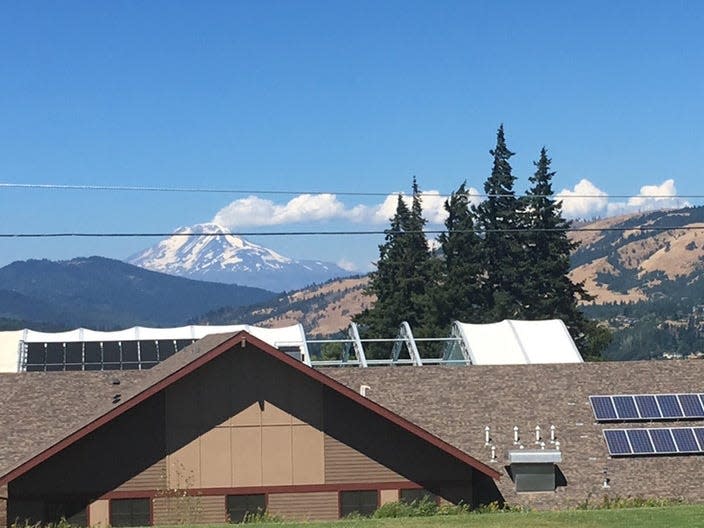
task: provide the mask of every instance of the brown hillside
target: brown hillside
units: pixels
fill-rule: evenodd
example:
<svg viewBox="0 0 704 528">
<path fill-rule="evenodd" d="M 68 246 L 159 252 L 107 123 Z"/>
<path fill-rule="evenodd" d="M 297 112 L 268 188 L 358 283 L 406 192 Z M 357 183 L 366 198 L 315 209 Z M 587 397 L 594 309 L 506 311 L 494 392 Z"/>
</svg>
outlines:
<svg viewBox="0 0 704 528">
<path fill-rule="evenodd" d="M 692 208 L 673 211 L 639 213 L 604 219 L 579 226 L 597 230 L 570 232 L 570 238 L 581 243 L 575 254 L 575 258 L 585 261 L 574 268 L 570 275 L 575 282 L 583 282 L 588 292 L 596 297 L 594 303 L 631 302 L 649 299 L 649 289 L 665 280 L 688 276 L 701 270 L 704 259 L 704 231 L 681 229 L 687 226 L 704 227 L 704 208 Z M 315 300 L 315 308 L 303 310 L 294 307 L 287 311 L 268 309 L 268 313 L 278 312 L 276 316 L 260 318 L 266 316 L 267 310 L 260 310 L 255 314 L 262 325 L 277 326 L 301 322 L 310 334 L 328 335 L 346 329 L 353 317 L 372 304 L 373 300 L 362 293 L 369 279 L 364 277 L 344 279 L 292 293 L 288 298 L 288 302 Z M 663 231 L 619 230 L 635 226 L 673 226 L 673 229 Z M 632 275 L 635 282 L 615 288 L 612 284 L 624 278 L 625 273 Z"/>
</svg>

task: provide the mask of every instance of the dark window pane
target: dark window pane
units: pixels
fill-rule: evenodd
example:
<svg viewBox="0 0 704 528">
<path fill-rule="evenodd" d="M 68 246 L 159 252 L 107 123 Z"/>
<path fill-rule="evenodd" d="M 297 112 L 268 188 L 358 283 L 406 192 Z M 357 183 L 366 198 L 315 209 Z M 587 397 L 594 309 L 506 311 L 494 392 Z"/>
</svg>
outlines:
<svg viewBox="0 0 704 528">
<path fill-rule="evenodd" d="M 140 363 L 123 363 L 122 365 L 122 369 L 120 370 L 138 370 L 140 365 L 138 364 Z"/>
<path fill-rule="evenodd" d="M 45 365 L 43 364 L 37 364 L 31 365 L 33 364 L 28 364 L 26 368 L 27 373 L 28 372 L 40 372 L 45 370 Z"/>
<path fill-rule="evenodd" d="M 159 359 L 163 360 L 169 357 L 175 353 L 175 342 L 172 340 L 159 340 L 158 345 Z"/>
<path fill-rule="evenodd" d="M 102 369 L 102 365 L 98 363 L 96 364 L 87 364 L 84 366 L 84 370 L 89 371 L 98 371 Z"/>
<path fill-rule="evenodd" d="M 68 362 L 65 366 L 65 370 L 68 371 L 79 371 L 83 370 L 83 365 L 79 363 L 77 364 L 68 364 Z"/>
<path fill-rule="evenodd" d="M 52 371 L 63 371 L 64 369 L 64 365 L 62 364 L 47 364 L 46 366 L 46 370 L 47 372 Z"/>
<path fill-rule="evenodd" d="M 64 347 L 63 343 L 46 343 L 46 352 L 47 364 L 51 364 L 56 365 L 60 364 L 63 365 L 64 361 Z"/>
<path fill-rule="evenodd" d="M 101 364 L 102 362 L 101 346 L 99 342 L 84 342 L 85 360 L 86 363 Z"/>
<path fill-rule="evenodd" d="M 80 365 L 83 361 L 83 342 L 70 342 L 65 344 L 66 352 L 66 360 L 67 364 L 78 364 Z"/>
<path fill-rule="evenodd" d="M 146 362 L 157 361 L 157 348 L 156 341 L 149 340 L 151 341 L 139 341 L 140 353 L 140 358 L 141 362 Z"/>
<path fill-rule="evenodd" d="M 282 352 L 291 357 L 299 361 L 302 361 L 302 356 L 301 351 L 299 346 L 279 346 L 278 349 Z"/>
<path fill-rule="evenodd" d="M 141 368 L 144 370 L 151 368 L 159 363 L 155 362 L 144 362 L 141 364 Z"/>
<path fill-rule="evenodd" d="M 367 490 L 363 491 L 342 491 L 340 501 L 341 511 L 340 513 L 342 517 L 355 513 L 362 515 L 371 515 L 378 507 L 378 492 L 375 490 Z"/>
<path fill-rule="evenodd" d="M 245 518 L 247 514 L 255 514 L 265 512 L 266 503 L 264 494 L 253 494 L 251 495 L 228 495 L 226 501 L 227 511 L 229 522 L 236 523 L 242 522 Z"/>
<path fill-rule="evenodd" d="M 119 342 L 102 342 L 103 355 L 103 359 L 104 363 L 119 363 L 121 360 Z"/>
<path fill-rule="evenodd" d="M 138 348 L 137 341 L 121 341 L 122 351 L 122 362 L 138 362 Z"/>
<path fill-rule="evenodd" d="M 114 527 L 129 527 L 146 526 L 150 525 L 150 499 L 114 499 L 110 501 L 110 525 Z"/>
<path fill-rule="evenodd" d="M 103 366 L 103 370 L 121 370 L 121 364 L 119 363 L 104 363 Z"/>
<path fill-rule="evenodd" d="M 437 503 L 438 499 L 437 495 L 425 489 L 401 489 L 400 492 L 400 501 L 405 503 L 410 504 L 414 502 L 420 502 L 424 500 Z"/>
<path fill-rule="evenodd" d="M 193 340 L 177 340 L 176 343 L 176 350 L 180 350 L 190 345 L 195 341 Z"/>
<path fill-rule="evenodd" d="M 46 362 L 45 349 L 45 343 L 27 343 L 27 365 L 42 365 L 42 368 L 39 370 L 43 370 L 43 366 Z"/>
</svg>

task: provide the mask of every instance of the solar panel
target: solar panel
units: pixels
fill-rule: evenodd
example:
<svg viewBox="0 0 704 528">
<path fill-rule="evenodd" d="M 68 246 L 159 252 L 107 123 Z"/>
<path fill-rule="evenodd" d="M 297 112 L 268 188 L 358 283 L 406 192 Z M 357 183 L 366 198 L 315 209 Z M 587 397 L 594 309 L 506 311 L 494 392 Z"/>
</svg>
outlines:
<svg viewBox="0 0 704 528">
<path fill-rule="evenodd" d="M 630 455 L 632 452 L 625 430 L 604 430 L 603 432 L 606 442 L 608 450 L 610 455 Z"/>
<path fill-rule="evenodd" d="M 624 420 L 630 420 L 639 419 L 640 417 L 637 410 L 632 396 L 613 396 L 612 398 L 618 418 Z"/>
<path fill-rule="evenodd" d="M 589 398 L 597 421 L 636 421 L 659 420 L 704 419 L 704 394 L 688 393 L 678 394 L 646 394 L 624 395 L 591 395 Z"/>
<path fill-rule="evenodd" d="M 683 417 L 682 411 L 678 402 L 677 395 L 657 395 L 656 398 L 661 409 L 663 418 L 679 418 Z"/>
<path fill-rule="evenodd" d="M 654 453 L 654 448 L 647 430 L 643 429 L 631 429 L 626 431 L 634 454 L 650 454 Z"/>
<path fill-rule="evenodd" d="M 680 453 L 693 453 L 701 451 L 695 438 L 692 428 L 673 428 L 671 431 L 675 441 L 677 448 Z"/>
<path fill-rule="evenodd" d="M 616 420 L 617 416 L 610 396 L 590 396 L 590 400 L 595 416 L 598 421 Z"/>
<path fill-rule="evenodd" d="M 704 450 L 704 428 L 700 427 L 696 427 L 698 428 L 693 428 L 693 431 L 697 440 L 698 440 L 699 444 L 702 449 L 703 452 Z"/>
<path fill-rule="evenodd" d="M 649 431 L 656 452 L 659 454 L 672 453 L 676 453 L 677 451 L 670 429 L 652 429 Z"/>
<path fill-rule="evenodd" d="M 681 427 L 677 428 L 650 428 L 628 429 L 608 429 L 603 431 L 607 446 L 610 455 L 615 456 L 662 455 L 681 455 L 704 454 L 704 427 Z"/>
<path fill-rule="evenodd" d="M 658 406 L 654 395 L 637 395 L 633 397 L 640 414 L 643 419 L 659 419 L 663 417 Z"/>
<path fill-rule="evenodd" d="M 704 408 L 697 394 L 680 394 L 678 397 L 684 416 L 690 418 L 700 418 L 704 417 Z"/>
</svg>

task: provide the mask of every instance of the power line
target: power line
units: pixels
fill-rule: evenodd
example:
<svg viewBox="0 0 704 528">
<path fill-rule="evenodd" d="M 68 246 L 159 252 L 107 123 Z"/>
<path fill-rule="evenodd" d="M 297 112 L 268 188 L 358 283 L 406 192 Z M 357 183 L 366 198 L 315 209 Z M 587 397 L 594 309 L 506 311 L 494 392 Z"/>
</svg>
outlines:
<svg viewBox="0 0 704 528">
<path fill-rule="evenodd" d="M 344 236 L 367 235 L 380 235 L 429 234 L 436 234 L 447 233 L 447 230 L 419 230 L 401 231 L 379 230 L 337 230 L 335 231 L 297 231 L 253 232 L 239 231 L 204 233 L 131 232 L 64 232 L 42 233 L 0 233 L 0 238 L 137 238 L 160 237 L 193 237 L 198 238 L 216 236 L 256 237 L 265 236 Z M 567 232 L 600 232 L 653 231 L 657 232 L 676 231 L 704 231 L 704 225 L 691 225 L 689 226 L 646 226 L 598 228 L 594 227 L 537 228 L 490 229 L 484 230 L 453 230 L 448 233 L 465 234 L 473 233 L 480 234 L 488 233 Z"/>
<path fill-rule="evenodd" d="M 113 192 L 145 192 L 231 194 L 266 195 L 325 195 L 371 197 L 385 197 L 400 194 L 396 192 L 331 191 L 307 190 L 277 190 L 187 187 L 139 186 L 127 186 L 59 184 L 22 183 L 0 182 L 0 189 L 58 190 L 96 191 Z M 468 191 L 467 196 L 479 198 L 524 197 L 531 196 L 537 198 L 554 198 L 560 200 L 576 198 L 587 199 L 626 199 L 637 198 L 645 200 L 680 199 L 704 199 L 704 195 L 693 194 L 683 195 L 632 195 L 581 194 L 553 195 L 502 194 L 472 193 Z M 450 194 L 425 193 L 421 192 L 420 196 L 448 198 Z"/>
</svg>

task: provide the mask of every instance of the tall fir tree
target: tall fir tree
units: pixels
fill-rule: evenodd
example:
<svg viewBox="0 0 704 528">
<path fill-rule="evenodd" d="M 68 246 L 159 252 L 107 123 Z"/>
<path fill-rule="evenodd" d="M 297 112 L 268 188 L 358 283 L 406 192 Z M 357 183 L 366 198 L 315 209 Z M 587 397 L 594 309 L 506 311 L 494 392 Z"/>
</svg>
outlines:
<svg viewBox="0 0 704 528">
<path fill-rule="evenodd" d="M 603 339 L 603 333 L 590 321 L 586 319 L 578 306 L 578 301 L 588 301 L 594 299 L 585 290 L 582 283 L 575 284 L 569 276 L 570 266 L 570 253 L 579 245 L 569 239 L 567 233 L 571 223 L 562 216 L 562 202 L 555 199 L 552 183 L 555 172 L 551 170 L 551 160 L 547 154 L 547 149 L 542 147 L 538 161 L 534 163 L 536 170 L 533 176 L 528 179 L 532 185 L 524 199 L 523 213 L 526 230 L 524 239 L 527 249 L 526 260 L 527 264 L 523 282 L 525 294 L 532 300 L 525 308 L 525 316 L 529 319 L 541 319 L 558 318 L 564 321 L 578 346 L 585 356 L 593 356 L 597 340 Z"/>
<path fill-rule="evenodd" d="M 476 223 L 483 236 L 484 260 L 487 287 L 491 294 L 487 308 L 487 320 L 496 321 L 508 318 L 523 318 L 525 304 L 527 300 L 522 287 L 522 281 L 525 265 L 525 249 L 521 231 L 520 200 L 515 196 L 514 185 L 515 179 L 508 159 L 515 154 L 508 149 L 505 139 L 503 125 L 498 128 L 496 147 L 489 152 L 493 157 L 493 165 L 491 175 L 484 184 L 484 190 L 488 197 L 475 208 Z"/>
<path fill-rule="evenodd" d="M 410 210 L 402 195 L 398 196 L 396 211 L 385 234 L 385 242 L 379 246 L 379 259 L 376 263 L 376 270 L 370 274 L 370 283 L 365 293 L 376 296 L 375 303 L 356 318 L 357 322 L 365 326 L 367 335 L 380 338 L 395 336 L 401 322 L 407 321 L 418 335 L 424 335 L 429 317 L 426 308 L 426 293 L 430 283 L 430 256 L 427 240 L 423 229 L 425 222 L 422 214 L 421 194 L 414 177 L 412 203 Z"/>
<path fill-rule="evenodd" d="M 485 321 L 487 298 L 483 260 L 483 241 L 475 231 L 475 215 L 471 207 L 465 182 L 444 202 L 444 208 L 447 213 L 444 232 L 438 237 L 441 253 L 441 257 L 435 277 L 437 284 L 432 293 L 432 303 L 436 312 L 436 325 L 445 336 L 453 320 L 475 323 Z"/>
</svg>

